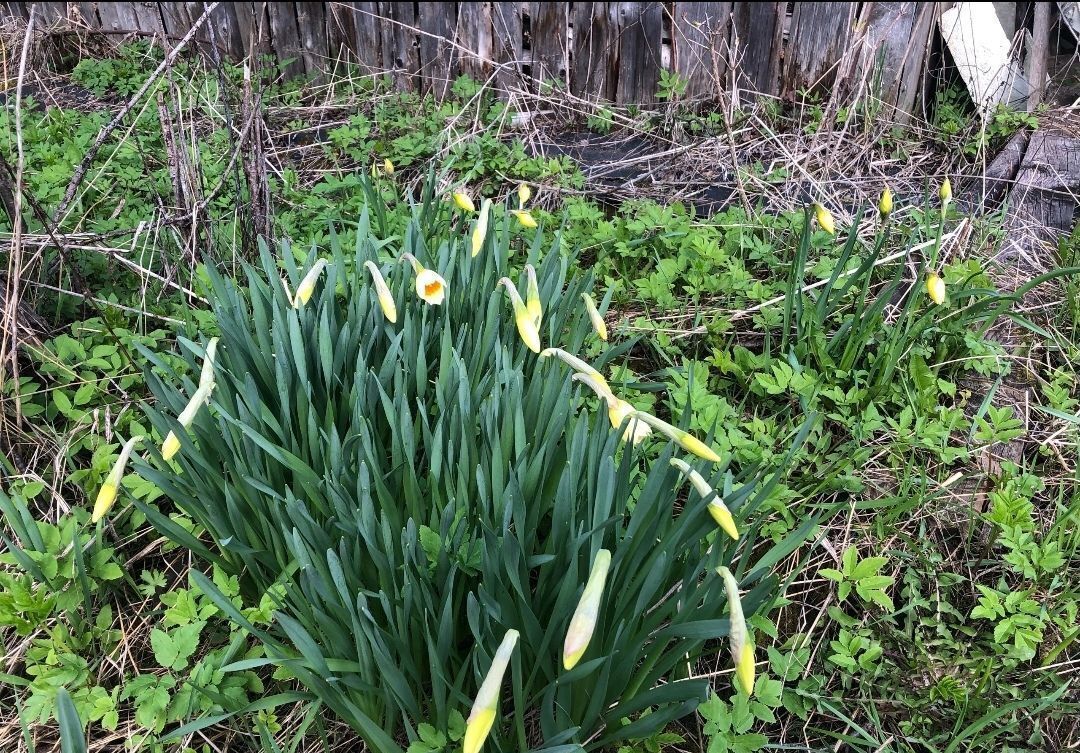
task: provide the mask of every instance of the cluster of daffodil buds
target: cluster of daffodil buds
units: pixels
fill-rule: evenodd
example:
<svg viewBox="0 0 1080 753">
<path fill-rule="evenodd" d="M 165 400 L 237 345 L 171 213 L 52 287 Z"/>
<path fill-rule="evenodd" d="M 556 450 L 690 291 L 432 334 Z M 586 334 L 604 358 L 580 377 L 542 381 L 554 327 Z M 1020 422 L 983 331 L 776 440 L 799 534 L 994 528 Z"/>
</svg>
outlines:
<svg viewBox="0 0 1080 753">
<path fill-rule="evenodd" d="M 184 430 L 190 428 L 199 410 L 204 404 L 208 403 L 215 385 L 214 374 L 214 362 L 218 338 L 212 338 L 206 346 L 202 368 L 198 387 L 176 420 Z M 164 460 L 169 461 L 180 449 L 180 441 L 174 431 L 169 431 L 162 445 L 161 453 Z"/>
<path fill-rule="evenodd" d="M 744 691 L 749 695 L 753 694 L 755 673 L 754 648 L 743 613 L 738 584 L 728 568 L 721 566 L 716 570 L 724 580 L 729 608 L 729 636 L 732 659 L 735 665 L 736 676 Z"/>
<path fill-rule="evenodd" d="M 492 727 L 499 707 L 499 693 L 505 672 L 519 637 L 518 630 L 510 629 L 506 633 L 493 658 L 489 669 L 474 700 L 471 711 L 467 719 L 463 743 L 463 753 L 479 753 Z"/>
</svg>

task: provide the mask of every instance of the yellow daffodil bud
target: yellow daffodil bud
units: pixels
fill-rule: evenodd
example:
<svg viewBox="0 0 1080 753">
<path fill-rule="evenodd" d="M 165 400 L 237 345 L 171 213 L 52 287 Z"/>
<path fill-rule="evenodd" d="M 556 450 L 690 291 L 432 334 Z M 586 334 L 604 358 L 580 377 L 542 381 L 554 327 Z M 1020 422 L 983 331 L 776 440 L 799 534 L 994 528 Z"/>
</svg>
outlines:
<svg viewBox="0 0 1080 753">
<path fill-rule="evenodd" d="M 455 192 L 452 196 L 453 201 L 457 208 L 465 212 L 469 212 L 470 213 L 475 211 L 474 203 L 467 193 L 461 192 Z"/>
<path fill-rule="evenodd" d="M 490 199 L 485 198 L 482 202 L 478 219 L 471 236 L 471 256 L 476 257 L 482 248 L 488 231 L 489 216 L 492 203 Z"/>
<path fill-rule="evenodd" d="M 216 351 L 219 338 L 213 337 L 208 343 L 205 349 L 203 362 L 200 376 L 199 387 L 214 383 L 214 364 L 216 356 Z"/>
<path fill-rule="evenodd" d="M 467 720 L 463 743 L 463 753 L 479 753 L 490 732 L 498 711 L 500 690 L 505 672 L 519 636 L 518 630 L 509 629 L 506 633 L 492 660 L 491 665 L 479 689 Z"/>
<path fill-rule="evenodd" d="M 393 175 L 395 170 L 393 162 L 388 158 L 384 159 L 382 168 L 384 173 L 387 175 Z"/>
<path fill-rule="evenodd" d="M 706 444 L 689 433 L 674 426 L 644 411 L 635 411 L 635 416 L 639 418 L 677 443 L 684 449 L 701 458 L 713 462 L 721 462 L 720 456 Z"/>
<path fill-rule="evenodd" d="M 572 618 L 564 641 L 563 654 L 563 665 L 565 670 L 570 670 L 578 663 L 586 651 L 595 629 L 601 601 L 611 561 L 611 554 L 607 549 L 600 549 L 595 556 L 589 577 Z"/>
<path fill-rule="evenodd" d="M 701 474 L 684 461 L 677 458 L 672 458 L 669 464 L 682 472 L 691 482 L 698 494 L 704 499 L 708 499 L 708 510 L 710 514 L 724 532 L 734 540 L 738 540 L 740 535 L 731 513 L 721 497 L 708 483 Z"/>
<path fill-rule="evenodd" d="M 729 635 L 731 655 L 735 664 L 736 675 L 744 691 L 749 695 L 753 695 L 755 671 L 754 650 L 753 643 L 750 639 L 742 608 L 737 581 L 728 568 L 722 566 L 716 569 L 724 581 L 728 599 L 730 630 Z"/>
<path fill-rule="evenodd" d="M 380 306 L 385 317 L 390 323 L 396 323 L 397 314 L 395 301 L 377 265 L 372 261 L 369 260 L 365 262 L 365 266 L 371 274 Z"/>
<path fill-rule="evenodd" d="M 308 303 L 314 291 L 316 283 L 327 263 L 325 259 L 318 259 L 304 277 L 298 286 L 293 301 L 293 307 L 297 309 Z"/>
<path fill-rule="evenodd" d="M 95 524 L 105 516 L 116 501 L 127 463 L 136 444 L 144 439 L 141 435 L 132 437 L 124 444 L 117 460 L 99 490 L 92 513 L 91 522 Z"/>
<path fill-rule="evenodd" d="M 511 212 L 523 227 L 531 229 L 538 227 L 538 223 L 528 210 L 511 210 Z"/>
<path fill-rule="evenodd" d="M 878 206 L 880 215 L 883 220 L 888 218 L 893 209 L 893 197 L 889 187 L 886 185 L 881 194 Z"/>
<path fill-rule="evenodd" d="M 815 206 L 815 215 L 818 225 L 829 234 L 835 234 L 835 225 L 833 217 L 829 211 L 818 202 Z"/>
<path fill-rule="evenodd" d="M 927 278 L 926 287 L 928 295 L 935 304 L 940 305 L 944 304 L 946 299 L 946 287 L 942 278 L 935 273 L 931 273 Z"/>
<path fill-rule="evenodd" d="M 946 176 L 941 185 L 939 191 L 939 197 L 941 201 L 943 209 L 945 208 L 952 199 L 953 195 L 950 179 Z"/>
<path fill-rule="evenodd" d="M 581 372 L 571 377 L 575 381 L 579 381 L 592 389 L 607 405 L 609 420 L 613 428 L 618 429 L 623 426 L 627 419 L 631 419 L 624 430 L 622 436 L 623 441 L 627 441 L 636 446 L 652 432 L 651 428 L 635 416 L 636 410 L 633 405 L 615 395 L 601 375 L 598 380 L 593 374 L 586 372 Z"/>
<path fill-rule="evenodd" d="M 525 183 L 521 183 L 518 187 L 517 192 L 519 200 L 519 209 L 524 209 L 526 203 L 528 202 L 532 195 L 532 191 L 529 185 Z"/>
<path fill-rule="evenodd" d="M 583 293 L 582 296 L 591 322 L 594 329 L 601 340 L 606 341 L 608 336 L 606 324 L 599 312 L 592 296 L 587 293 Z"/>
<path fill-rule="evenodd" d="M 533 319 L 534 325 L 539 331 L 542 321 L 542 309 L 539 294 L 537 279 L 535 270 L 532 265 L 526 265 L 525 269 L 527 280 L 526 307 L 529 314 Z"/>
<path fill-rule="evenodd" d="M 407 253 L 401 255 L 410 262 L 415 272 L 415 288 L 417 296 L 430 305 L 440 305 L 445 297 L 446 282 L 439 274 L 426 268 L 411 254 Z"/>
<path fill-rule="evenodd" d="M 539 332 L 532 317 L 513 282 L 508 278 L 504 277 L 499 280 L 499 284 L 505 286 L 512 302 L 516 324 L 519 335 L 528 348 L 538 355 L 541 351 Z"/>
<path fill-rule="evenodd" d="M 600 372 L 583 360 L 572 354 L 560 348 L 547 348 L 539 354 L 542 359 L 551 356 L 555 356 L 579 373 L 588 375 L 605 388 L 609 387 L 606 380 Z"/>
<path fill-rule="evenodd" d="M 178 423 L 185 429 L 189 428 L 202 405 L 208 402 L 215 384 L 212 380 L 207 384 L 201 385 L 193 395 L 177 419 Z M 180 449 L 180 441 L 173 431 L 170 431 L 162 445 L 162 455 L 164 460 L 169 461 Z"/>
</svg>

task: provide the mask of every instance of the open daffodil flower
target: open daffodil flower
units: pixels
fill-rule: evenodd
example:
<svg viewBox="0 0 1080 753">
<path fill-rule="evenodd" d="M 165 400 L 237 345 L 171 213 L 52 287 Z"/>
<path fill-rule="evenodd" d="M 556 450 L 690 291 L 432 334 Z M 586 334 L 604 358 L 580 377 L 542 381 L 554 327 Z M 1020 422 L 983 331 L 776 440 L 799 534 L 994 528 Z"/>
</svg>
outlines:
<svg viewBox="0 0 1080 753">
<path fill-rule="evenodd" d="M 410 253 L 404 253 L 401 257 L 411 262 L 415 275 L 415 287 L 417 296 L 430 305 L 439 305 L 443 303 L 446 291 L 446 282 L 438 273 L 426 268 Z"/>
</svg>

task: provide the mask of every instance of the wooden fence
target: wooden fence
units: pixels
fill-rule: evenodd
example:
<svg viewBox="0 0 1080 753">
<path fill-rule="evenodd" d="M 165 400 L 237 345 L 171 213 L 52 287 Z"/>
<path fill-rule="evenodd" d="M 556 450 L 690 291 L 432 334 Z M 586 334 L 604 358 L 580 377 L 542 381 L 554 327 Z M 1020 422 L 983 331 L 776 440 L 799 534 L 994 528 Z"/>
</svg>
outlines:
<svg viewBox="0 0 1080 753">
<path fill-rule="evenodd" d="M 243 2 L 217 4 L 197 39 L 237 58 L 253 50 L 289 59 L 289 74 L 314 73 L 345 59 L 369 71 L 392 71 L 400 85 L 441 94 L 458 74 L 534 89 L 551 80 L 579 96 L 625 103 L 654 101 L 662 68 L 676 71 L 686 80 L 688 97 L 712 97 L 736 88 L 789 97 L 801 89 L 826 89 L 871 81 L 883 103 L 911 112 L 923 82 L 940 3 L 894 2 L 855 3 L 833 2 L 460 2 Z M 39 25 L 62 24 L 64 19 L 109 33 L 155 35 L 172 41 L 181 38 L 212 3 L 0 2 L 6 14 L 26 17 L 34 5 Z"/>
</svg>

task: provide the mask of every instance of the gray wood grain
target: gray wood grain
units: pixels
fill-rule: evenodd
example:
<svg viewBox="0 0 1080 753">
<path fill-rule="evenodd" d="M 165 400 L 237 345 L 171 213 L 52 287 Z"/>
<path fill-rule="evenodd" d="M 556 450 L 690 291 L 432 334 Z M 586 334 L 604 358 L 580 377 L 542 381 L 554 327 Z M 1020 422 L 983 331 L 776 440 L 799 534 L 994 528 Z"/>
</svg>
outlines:
<svg viewBox="0 0 1080 753">
<path fill-rule="evenodd" d="M 268 2 L 270 36 L 272 48 L 278 59 L 282 63 L 289 61 L 285 67 L 285 72 L 288 77 L 305 74 L 306 69 L 295 6 L 293 3 Z"/>
<path fill-rule="evenodd" d="M 687 80 L 686 97 L 694 98 L 715 96 L 724 89 L 724 80 L 727 70 L 727 52 L 732 9 L 732 3 L 728 2 L 674 2 L 672 27 L 674 52 L 674 69 Z"/>
<path fill-rule="evenodd" d="M 326 4 L 321 2 L 295 2 L 296 20 L 300 38 L 301 51 L 308 74 L 327 69 L 329 55 L 326 19 Z"/>
<path fill-rule="evenodd" d="M 575 2 L 573 12 L 573 73 L 571 83 L 571 93 L 587 98 L 614 101 L 617 93 L 619 40 L 618 17 L 618 2 Z"/>
<path fill-rule="evenodd" d="M 741 86 L 762 94 L 775 95 L 779 92 L 779 71 L 784 3 L 772 2 L 748 3 L 734 3 L 731 43 L 734 53 L 738 56 L 740 73 L 739 78 Z"/>
<path fill-rule="evenodd" d="M 618 103 L 630 103 L 635 102 L 650 103 L 655 101 L 656 87 L 660 72 L 663 35 L 663 4 L 656 2 L 620 2 L 619 7 L 619 75 L 616 97 Z"/>
<path fill-rule="evenodd" d="M 456 33 L 456 40 L 461 49 L 456 51 L 461 73 L 469 76 L 478 81 L 486 81 L 493 71 L 494 49 L 492 7 L 492 2 L 459 3 Z"/>
<path fill-rule="evenodd" d="M 384 69 L 392 71 L 395 87 L 402 90 L 416 88 L 416 78 L 420 73 L 419 41 L 414 3 L 380 2 L 379 6 L 383 64 Z"/>
<path fill-rule="evenodd" d="M 496 81 L 497 85 L 504 90 L 518 86 L 522 83 L 522 67 L 525 62 L 523 48 L 522 2 L 492 2 L 493 43 L 495 60 L 499 65 Z"/>
<path fill-rule="evenodd" d="M 800 2 L 795 5 L 783 67 L 781 93 L 786 97 L 793 97 L 798 91 L 815 89 L 821 91 L 827 88 L 835 78 L 836 66 L 847 47 L 850 40 L 857 3 L 832 3 Z"/>
<path fill-rule="evenodd" d="M 450 43 L 453 38 L 456 24 L 457 2 L 420 2 L 418 6 L 419 13 L 418 17 L 420 50 L 420 69 L 422 77 L 422 89 L 439 97 L 445 96 L 452 82 L 452 64 L 456 69 L 456 56 Z"/>
<path fill-rule="evenodd" d="M 531 75 L 534 80 L 534 89 L 545 81 L 565 82 L 568 68 L 568 4 L 555 2 L 533 2 L 529 4 L 530 15 L 530 47 Z"/>
</svg>

